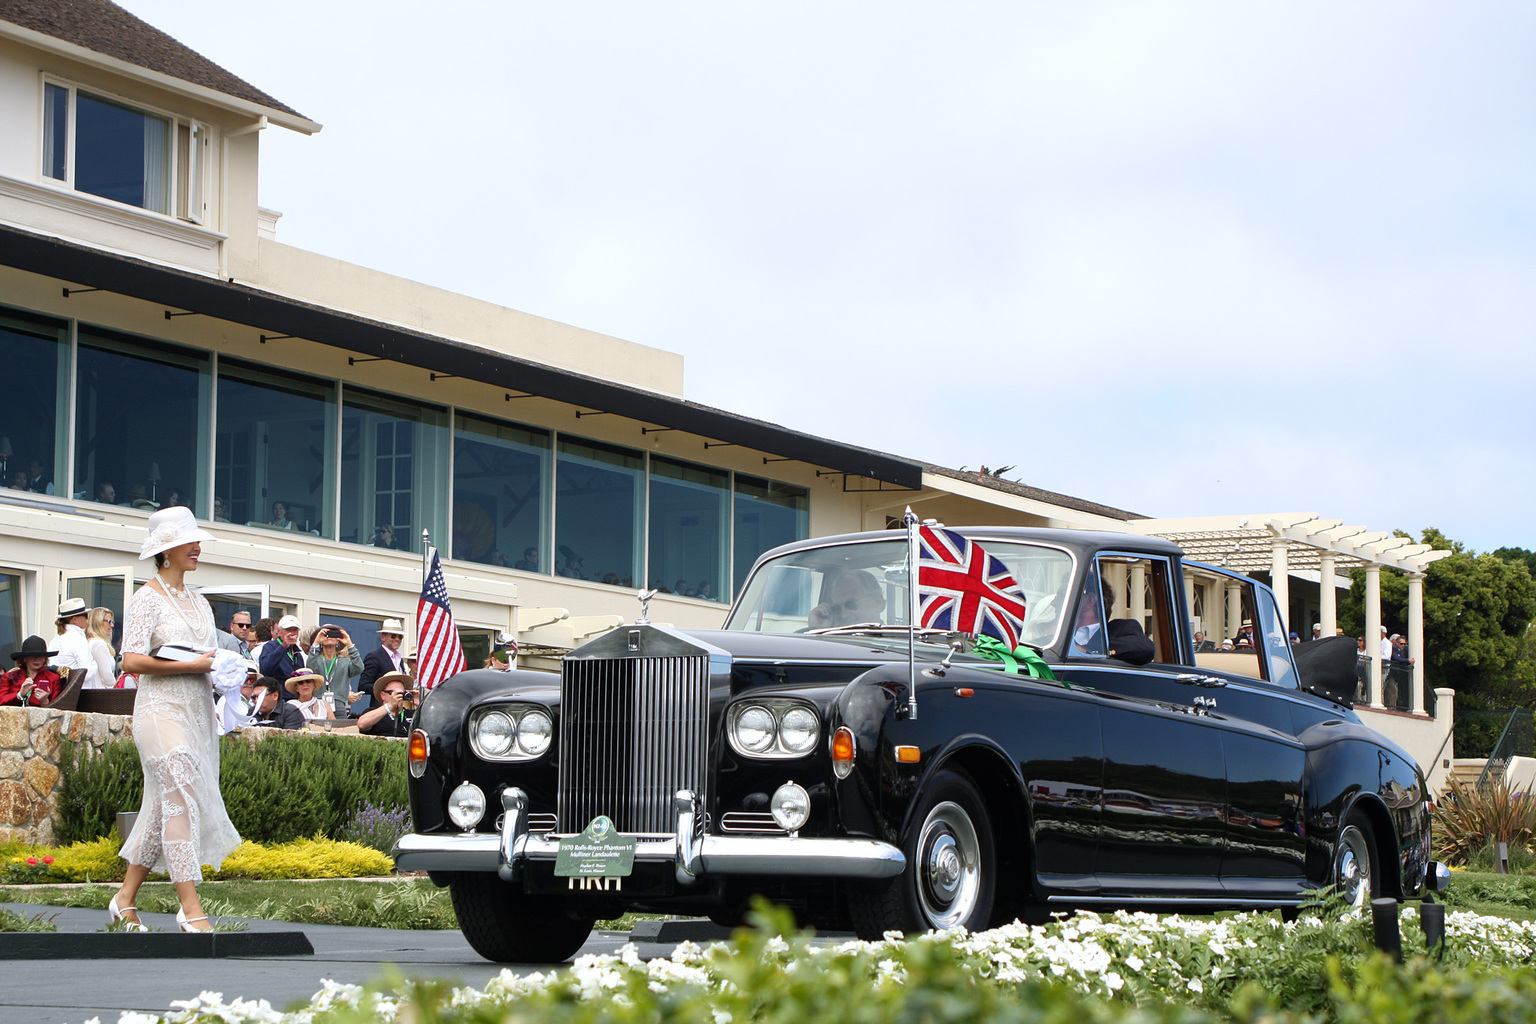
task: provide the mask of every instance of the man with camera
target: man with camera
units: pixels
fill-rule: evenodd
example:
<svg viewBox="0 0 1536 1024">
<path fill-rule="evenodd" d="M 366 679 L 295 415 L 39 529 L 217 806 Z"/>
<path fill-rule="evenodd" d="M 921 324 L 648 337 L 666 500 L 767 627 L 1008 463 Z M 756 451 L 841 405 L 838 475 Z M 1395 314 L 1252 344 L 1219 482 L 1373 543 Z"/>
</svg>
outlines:
<svg viewBox="0 0 1536 1024">
<path fill-rule="evenodd" d="M 413 680 L 403 672 L 388 672 L 377 679 L 374 685 L 374 696 L 380 705 L 360 715 L 358 722 L 359 731 L 368 735 L 405 737 L 410 734 L 410 723 L 418 702 Z"/>
<path fill-rule="evenodd" d="M 262 675 L 271 677 L 281 684 L 294 674 L 308 670 L 306 655 L 299 642 L 300 622 L 296 616 L 284 615 L 278 622 L 273 631 L 272 641 L 263 648 L 258 663 Z M 291 695 L 283 695 L 279 698 L 285 701 L 291 699 Z"/>
</svg>

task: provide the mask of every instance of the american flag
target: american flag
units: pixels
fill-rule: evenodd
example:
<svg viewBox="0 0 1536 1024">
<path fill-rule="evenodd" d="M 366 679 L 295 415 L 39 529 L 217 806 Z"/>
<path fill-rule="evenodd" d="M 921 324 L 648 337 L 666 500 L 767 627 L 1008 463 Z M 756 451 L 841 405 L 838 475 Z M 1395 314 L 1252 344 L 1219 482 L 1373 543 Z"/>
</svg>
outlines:
<svg viewBox="0 0 1536 1024">
<path fill-rule="evenodd" d="M 427 691 L 465 668 L 465 659 L 451 610 L 437 550 L 431 549 L 417 613 L 417 650 L 418 654 L 417 681 Z"/>
<path fill-rule="evenodd" d="M 1026 611 L 1025 595 L 1005 565 L 977 544 L 951 530 L 925 524 L 918 529 L 918 621 L 921 626 L 970 634 L 987 634 L 1007 644 L 1010 649 L 1017 647 Z"/>
</svg>

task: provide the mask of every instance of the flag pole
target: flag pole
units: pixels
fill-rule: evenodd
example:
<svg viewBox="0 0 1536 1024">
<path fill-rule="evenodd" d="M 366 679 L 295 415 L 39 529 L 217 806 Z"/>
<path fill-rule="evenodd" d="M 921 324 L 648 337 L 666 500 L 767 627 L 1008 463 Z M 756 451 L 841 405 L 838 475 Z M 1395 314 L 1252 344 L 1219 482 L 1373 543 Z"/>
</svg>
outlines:
<svg viewBox="0 0 1536 1024">
<path fill-rule="evenodd" d="M 919 602 L 918 598 L 917 517 L 908 505 L 905 511 L 903 521 L 907 535 L 907 563 L 909 636 L 908 634 L 909 679 L 908 718 L 915 721 L 918 717 L 917 698 L 917 674 L 915 648 Z"/>
</svg>

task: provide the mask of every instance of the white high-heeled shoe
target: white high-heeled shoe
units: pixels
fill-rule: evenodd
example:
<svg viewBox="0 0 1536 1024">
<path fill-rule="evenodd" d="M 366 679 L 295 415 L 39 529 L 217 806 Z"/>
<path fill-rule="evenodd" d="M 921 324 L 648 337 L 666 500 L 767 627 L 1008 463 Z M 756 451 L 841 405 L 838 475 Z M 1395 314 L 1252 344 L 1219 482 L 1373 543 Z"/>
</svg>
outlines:
<svg viewBox="0 0 1536 1024">
<path fill-rule="evenodd" d="M 116 903 L 117 897 L 115 893 L 108 903 L 109 924 L 121 922 L 124 931 L 135 932 L 149 932 L 148 927 L 137 921 L 130 921 L 123 916 L 130 911 L 137 913 L 137 908 L 132 906 L 118 907 Z"/>
<path fill-rule="evenodd" d="M 186 918 L 184 909 L 178 908 L 176 915 L 176 920 L 181 932 L 199 934 L 205 933 L 201 930 L 192 926 L 192 922 L 209 920 L 206 915 L 190 918 Z"/>
</svg>

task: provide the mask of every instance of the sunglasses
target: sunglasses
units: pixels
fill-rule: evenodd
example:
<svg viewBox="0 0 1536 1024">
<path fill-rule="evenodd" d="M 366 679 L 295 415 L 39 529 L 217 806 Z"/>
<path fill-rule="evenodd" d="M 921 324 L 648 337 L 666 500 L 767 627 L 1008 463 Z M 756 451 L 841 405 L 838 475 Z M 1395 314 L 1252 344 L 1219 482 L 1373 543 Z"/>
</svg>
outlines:
<svg viewBox="0 0 1536 1024">
<path fill-rule="evenodd" d="M 404 694 L 404 691 L 396 689 L 397 690 L 387 690 L 383 692 L 385 696 L 395 695 L 396 696 L 400 696 Z"/>
</svg>

